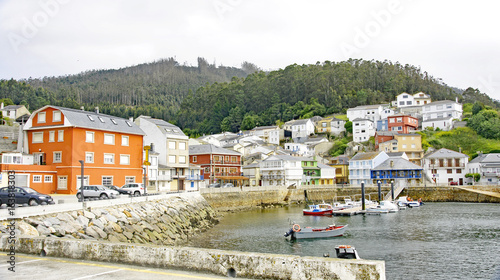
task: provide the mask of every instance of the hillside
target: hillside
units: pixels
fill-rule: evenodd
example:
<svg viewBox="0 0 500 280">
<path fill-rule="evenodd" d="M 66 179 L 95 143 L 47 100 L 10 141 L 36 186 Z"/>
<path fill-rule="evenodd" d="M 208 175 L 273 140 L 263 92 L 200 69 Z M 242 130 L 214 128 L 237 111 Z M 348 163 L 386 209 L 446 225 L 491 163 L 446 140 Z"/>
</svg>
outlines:
<svg viewBox="0 0 500 280">
<path fill-rule="evenodd" d="M 342 62 L 326 62 L 306 65 L 291 64 L 285 68 L 265 73 L 252 64 L 244 61 L 241 69 L 210 64 L 203 58 L 198 58 L 198 67 L 180 65 L 172 58 L 149 63 L 115 70 L 97 70 L 61 77 L 46 77 L 42 79 L 14 80 L 0 80 L 0 99 L 10 98 L 14 104 L 25 104 L 32 111 L 47 104 L 76 108 L 83 106 L 89 111 L 98 106 L 103 113 L 127 118 L 148 115 L 177 124 L 190 135 L 197 135 L 249 129 L 259 125 L 273 125 L 278 122 L 344 112 L 355 106 L 390 102 L 401 92 L 415 93 L 421 91 L 430 94 L 433 100 L 458 99 L 462 102 L 478 101 L 493 108 L 498 108 L 498 103 L 476 89 L 459 90 L 446 85 L 440 80 L 414 66 L 384 61 L 350 60 Z"/>
</svg>

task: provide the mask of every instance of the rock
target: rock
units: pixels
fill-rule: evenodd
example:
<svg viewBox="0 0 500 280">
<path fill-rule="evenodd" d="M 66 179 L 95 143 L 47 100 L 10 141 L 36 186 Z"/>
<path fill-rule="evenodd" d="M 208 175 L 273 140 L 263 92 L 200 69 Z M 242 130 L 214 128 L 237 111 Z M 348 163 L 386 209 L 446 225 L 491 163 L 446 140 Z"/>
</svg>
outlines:
<svg viewBox="0 0 500 280">
<path fill-rule="evenodd" d="M 93 230 L 94 226 L 89 226 L 91 227 L 88 227 L 85 231 L 86 234 L 96 239 L 99 239 L 100 237 L 99 233 L 97 233 L 94 229 Z"/>
<path fill-rule="evenodd" d="M 107 221 L 115 223 L 118 221 L 117 218 L 112 215 L 108 213 L 109 214 L 107 214 L 104 216 Z"/>
<path fill-rule="evenodd" d="M 98 219 L 92 219 L 91 223 L 97 227 L 102 230 L 103 228 L 104 230 L 104 224 Z"/>
<path fill-rule="evenodd" d="M 78 232 L 76 234 L 78 238 L 85 239 L 96 239 L 91 236 Z"/>
<path fill-rule="evenodd" d="M 96 216 L 92 213 L 88 211 L 84 210 L 83 213 L 86 218 L 90 219 L 94 219 Z"/>
<path fill-rule="evenodd" d="M 150 229 L 148 230 L 154 231 L 154 229 L 151 224 L 148 223 L 144 221 L 140 222 L 140 224 L 141 225 L 145 228 Z"/>
<path fill-rule="evenodd" d="M 102 215 L 102 211 L 100 209 L 94 208 L 91 210 L 91 214 L 92 212 L 95 216 L 96 217 L 100 217 Z"/>
<path fill-rule="evenodd" d="M 130 218 L 131 216 L 132 218 L 132 215 L 129 211 L 125 210 L 123 210 L 123 212 L 126 216 Z"/>
<path fill-rule="evenodd" d="M 17 223 L 16 227 L 20 230 L 21 234 L 21 235 L 30 236 L 39 236 L 39 233 L 36 228 L 29 224 L 23 221 L 21 221 Z"/>
<path fill-rule="evenodd" d="M 52 225 L 60 225 L 61 223 L 61 222 L 58 218 L 54 217 L 50 217 L 45 220 L 49 221 Z"/>
<path fill-rule="evenodd" d="M 109 241 L 112 242 L 117 243 L 121 241 L 116 237 L 114 235 L 110 235 L 108 238 Z"/>
<path fill-rule="evenodd" d="M 107 237 L 107 235 L 103 230 L 96 226 L 91 226 L 92 229 L 100 235 L 98 236 L 102 239 L 106 239 Z"/>
<path fill-rule="evenodd" d="M 134 235 L 133 233 L 124 231 L 123 234 L 126 238 L 130 240 L 131 238 L 132 240 Z"/>
<path fill-rule="evenodd" d="M 58 215 L 57 213 L 57 218 L 61 221 L 65 221 L 67 222 L 74 221 L 76 217 L 74 217 L 71 215 L 67 213 L 59 213 Z M 76 211 L 72 211 L 75 212 L 76 214 Z"/>
<path fill-rule="evenodd" d="M 77 223 L 83 227 L 86 226 L 88 226 L 89 222 L 89 219 L 84 216 L 78 216 L 78 218 L 76 220 Z"/>
<path fill-rule="evenodd" d="M 39 236 L 47 236 L 51 234 L 51 231 L 45 226 L 41 224 L 39 224 L 36 229 L 37 229 L 37 230 L 39 234 Z"/>
<path fill-rule="evenodd" d="M 126 236 L 122 234 L 114 233 L 110 236 L 113 236 L 119 240 L 121 242 L 128 242 L 128 240 Z"/>
</svg>

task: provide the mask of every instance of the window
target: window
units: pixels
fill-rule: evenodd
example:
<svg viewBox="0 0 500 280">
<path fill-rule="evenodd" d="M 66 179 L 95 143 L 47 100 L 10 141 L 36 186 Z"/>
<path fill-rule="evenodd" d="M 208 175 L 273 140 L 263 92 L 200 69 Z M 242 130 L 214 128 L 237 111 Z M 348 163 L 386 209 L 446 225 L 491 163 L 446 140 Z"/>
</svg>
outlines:
<svg viewBox="0 0 500 280">
<path fill-rule="evenodd" d="M 104 144 L 113 145 L 115 144 L 115 135 L 113 134 L 104 134 Z"/>
<path fill-rule="evenodd" d="M 94 143 L 94 132 L 90 132 L 88 130 L 86 133 L 86 142 L 89 143 Z"/>
<path fill-rule="evenodd" d="M 90 121 L 94 122 L 94 118 L 92 116 L 88 115 L 86 116 L 88 117 Z"/>
<path fill-rule="evenodd" d="M 412 101 L 407 101 L 406 104 L 408 105 L 412 105 Z"/>
<path fill-rule="evenodd" d="M 450 169 L 447 169 L 447 174 L 452 174 L 452 171 L 454 170 Z"/>
<path fill-rule="evenodd" d="M 113 177 L 111 176 L 102 176 L 102 185 L 113 185 Z"/>
<path fill-rule="evenodd" d="M 99 119 L 101 123 L 104 123 L 104 119 L 102 117 L 98 116 L 98 120 Z"/>
<path fill-rule="evenodd" d="M 49 142 L 55 142 L 55 131 L 49 131 Z"/>
<path fill-rule="evenodd" d="M 125 178 L 125 182 L 126 184 L 129 183 L 134 183 L 135 181 L 135 176 L 126 176 Z"/>
<path fill-rule="evenodd" d="M 106 153 L 104 155 L 104 164 L 114 164 L 114 154 Z"/>
<path fill-rule="evenodd" d="M 231 162 L 233 163 L 237 163 L 237 157 L 236 156 L 232 156 L 231 158 Z"/>
<path fill-rule="evenodd" d="M 408 148 L 407 147 L 407 144 L 403 144 L 402 147 L 404 149 Z"/>
<path fill-rule="evenodd" d="M 67 190 L 67 176 L 58 176 L 58 180 L 57 187 L 58 190 Z"/>
<path fill-rule="evenodd" d="M 63 142 L 64 140 L 64 130 L 59 130 L 58 133 L 58 142 Z"/>
<path fill-rule="evenodd" d="M 122 141 L 121 145 L 124 146 L 129 146 L 129 136 L 122 136 Z"/>
<path fill-rule="evenodd" d="M 61 111 L 53 111 L 53 122 L 60 122 L 61 120 Z"/>
<path fill-rule="evenodd" d="M 414 148 L 412 149 L 416 148 L 416 145 L 415 144 L 411 144 L 411 148 Z"/>
<path fill-rule="evenodd" d="M 46 112 L 39 112 L 38 114 L 38 118 L 37 123 L 45 123 L 46 121 Z"/>
<path fill-rule="evenodd" d="M 197 156 L 193 156 L 192 159 L 193 162 L 197 162 Z"/>
<path fill-rule="evenodd" d="M 184 164 L 186 163 L 186 157 L 184 156 L 179 156 L 179 163 Z"/>
<path fill-rule="evenodd" d="M 176 149 L 176 142 L 174 141 L 169 141 L 169 149 Z"/>
<path fill-rule="evenodd" d="M 186 143 L 184 142 L 179 142 L 179 150 L 186 150 Z"/>
<path fill-rule="evenodd" d="M 126 121 L 126 124 L 130 127 L 132 127 L 132 124 L 128 121 Z"/>
<path fill-rule="evenodd" d="M 32 143 L 43 143 L 43 132 L 33 132 L 32 135 Z"/>
<path fill-rule="evenodd" d="M 62 152 L 53 152 L 53 161 L 54 163 L 58 163 L 62 162 Z"/>
<path fill-rule="evenodd" d="M 174 155 L 169 155 L 169 163 L 176 163 L 176 156 Z"/>
<path fill-rule="evenodd" d="M 33 182 L 36 183 L 41 183 L 42 181 L 42 175 L 33 175 Z"/>
<path fill-rule="evenodd" d="M 116 125 L 117 125 L 117 123 L 115 119 L 110 119 L 113 124 Z"/>
<path fill-rule="evenodd" d="M 400 105 L 404 105 L 406 103 L 404 101 L 400 101 Z"/>
<path fill-rule="evenodd" d="M 395 119 L 394 118 L 390 118 L 389 121 L 391 123 L 395 123 Z"/>
<path fill-rule="evenodd" d="M 130 155 L 120 155 L 120 164 L 125 165 L 129 165 L 130 163 Z"/>
<path fill-rule="evenodd" d="M 408 98 L 410 96 L 406 95 L 401 96 L 404 98 Z"/>
<path fill-rule="evenodd" d="M 458 174 L 462 173 L 462 170 L 460 169 L 456 169 L 456 173 Z"/>
<path fill-rule="evenodd" d="M 85 152 L 85 162 L 88 163 L 93 163 L 94 161 L 94 153 L 92 152 Z"/>
<path fill-rule="evenodd" d="M 53 181 L 52 176 L 53 175 L 44 175 L 44 182 L 52 182 Z"/>
</svg>

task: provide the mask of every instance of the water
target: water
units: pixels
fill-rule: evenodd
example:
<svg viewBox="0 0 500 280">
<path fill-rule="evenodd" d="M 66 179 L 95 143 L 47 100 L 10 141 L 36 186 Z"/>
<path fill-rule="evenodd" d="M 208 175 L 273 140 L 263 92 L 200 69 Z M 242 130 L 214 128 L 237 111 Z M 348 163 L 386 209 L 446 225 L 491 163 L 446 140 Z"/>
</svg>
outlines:
<svg viewBox="0 0 500 280">
<path fill-rule="evenodd" d="M 325 253 L 335 256 L 335 245 L 353 245 L 362 259 L 385 260 L 387 279 L 500 279 L 500 204 L 450 203 L 426 203 L 424 206 L 381 215 L 359 215 L 348 217 L 324 217 L 302 216 L 302 207 L 287 207 L 226 214 L 219 225 L 189 241 L 189 246 L 218 249 L 321 257 Z M 344 236 L 326 239 L 316 239 L 293 241 L 284 238 L 283 234 L 290 229 L 289 219 L 303 226 L 326 226 L 332 224 L 349 224 Z"/>
</svg>

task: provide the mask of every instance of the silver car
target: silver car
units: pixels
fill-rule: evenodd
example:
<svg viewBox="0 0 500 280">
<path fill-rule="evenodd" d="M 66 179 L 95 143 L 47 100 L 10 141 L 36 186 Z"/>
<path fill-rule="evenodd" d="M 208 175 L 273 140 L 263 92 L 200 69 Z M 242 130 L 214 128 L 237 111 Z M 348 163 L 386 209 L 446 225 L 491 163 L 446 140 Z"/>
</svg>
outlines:
<svg viewBox="0 0 500 280">
<path fill-rule="evenodd" d="M 84 186 L 78 190 L 77 194 L 76 195 L 78 199 L 82 199 L 82 188 L 83 190 L 83 196 L 86 197 L 92 197 L 97 198 L 95 197 L 106 198 L 113 198 L 118 197 L 119 193 L 117 191 L 113 190 L 112 190 L 101 185 L 87 185 L 89 186 Z"/>
</svg>

